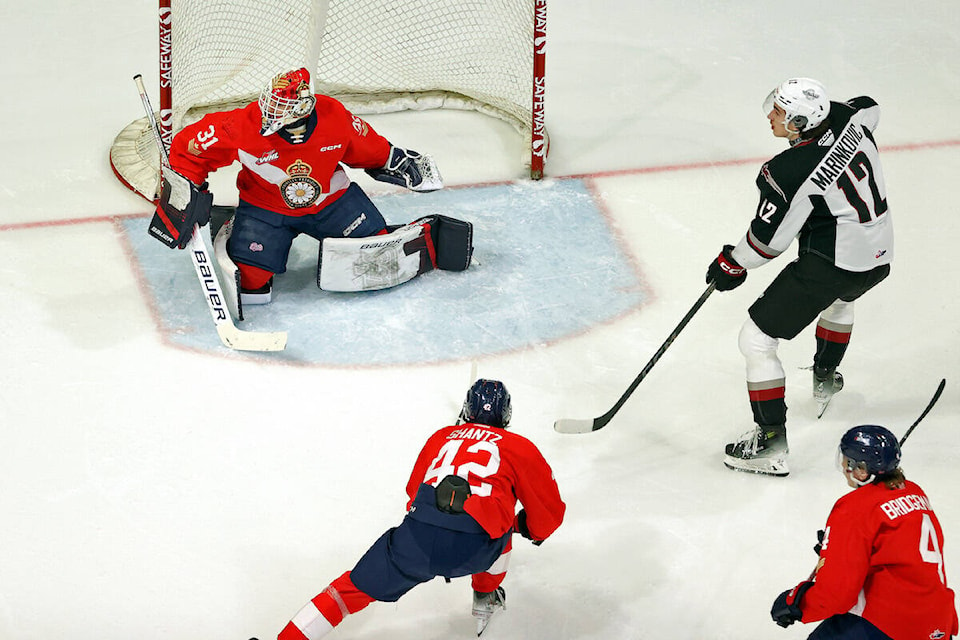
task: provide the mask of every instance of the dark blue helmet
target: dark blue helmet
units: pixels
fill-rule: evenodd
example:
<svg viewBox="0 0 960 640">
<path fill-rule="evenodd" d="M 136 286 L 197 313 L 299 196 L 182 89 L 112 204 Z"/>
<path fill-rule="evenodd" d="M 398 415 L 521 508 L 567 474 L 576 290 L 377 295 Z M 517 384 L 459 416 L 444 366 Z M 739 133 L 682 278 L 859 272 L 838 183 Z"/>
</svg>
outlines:
<svg viewBox="0 0 960 640">
<path fill-rule="evenodd" d="M 510 395 L 504 384 L 500 381 L 484 379 L 478 379 L 468 391 L 465 399 L 460 417 L 461 421 L 486 425 L 492 427 L 507 428 L 510 422 L 512 411 Z"/>
<path fill-rule="evenodd" d="M 841 453 L 849 459 L 856 462 L 870 474 L 879 477 L 892 472 L 898 468 L 901 458 L 901 450 L 897 439 L 892 432 L 882 426 L 872 425 L 861 425 L 848 430 L 841 439 L 840 448 Z"/>
</svg>

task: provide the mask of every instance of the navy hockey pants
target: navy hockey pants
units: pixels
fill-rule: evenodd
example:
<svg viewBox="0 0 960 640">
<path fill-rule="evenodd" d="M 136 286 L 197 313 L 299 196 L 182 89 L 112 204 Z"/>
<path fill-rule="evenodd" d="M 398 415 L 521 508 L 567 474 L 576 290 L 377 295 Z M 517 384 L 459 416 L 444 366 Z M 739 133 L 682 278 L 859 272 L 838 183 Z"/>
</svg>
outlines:
<svg viewBox="0 0 960 640">
<path fill-rule="evenodd" d="M 853 614 L 848 613 L 832 616 L 821 623 L 808 638 L 808 640 L 891 640 L 889 637 L 865 619 Z"/>
<path fill-rule="evenodd" d="M 316 214 L 301 216 L 284 215 L 263 209 L 241 200 L 236 210 L 232 233 L 227 244 L 228 255 L 237 263 L 254 266 L 272 273 L 284 273 L 293 240 L 302 233 L 319 240 L 328 237 L 365 237 L 378 234 L 386 228 L 385 220 L 375 205 L 356 183 L 351 183 L 342 196 Z"/>
<path fill-rule="evenodd" d="M 349 574 L 356 587 L 378 601 L 393 602 L 417 585 L 439 576 L 451 578 L 486 572 L 500 556 L 511 537 L 511 531 L 497 539 L 491 538 L 472 517 L 466 514 L 453 515 L 440 512 L 436 507 L 433 487 L 422 484 L 411 510 L 400 525 L 385 532 L 367 551 Z"/>
</svg>

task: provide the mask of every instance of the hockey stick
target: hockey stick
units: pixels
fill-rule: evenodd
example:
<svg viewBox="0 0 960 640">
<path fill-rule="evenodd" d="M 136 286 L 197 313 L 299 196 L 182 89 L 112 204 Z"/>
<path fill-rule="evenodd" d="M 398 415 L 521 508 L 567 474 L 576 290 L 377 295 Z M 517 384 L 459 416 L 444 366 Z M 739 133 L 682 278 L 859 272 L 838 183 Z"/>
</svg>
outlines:
<svg viewBox="0 0 960 640">
<path fill-rule="evenodd" d="M 222 288 L 209 252 L 198 225 L 194 224 L 193 230 L 188 246 L 197 276 L 204 291 L 204 295 L 222 343 L 231 349 L 250 351 L 279 351 L 285 348 L 287 340 L 287 332 L 260 332 L 244 331 L 237 328 L 226 306 Z M 162 166 L 169 168 L 169 156 L 161 137 L 157 122 L 141 76 L 137 74 L 134 78 L 159 151 Z"/>
<path fill-rule="evenodd" d="M 917 419 L 907 430 L 898 443 L 901 448 L 908 437 L 934 406 L 939 399 L 945 387 L 946 380 L 942 379 L 935 393 L 925 409 Z"/>
<path fill-rule="evenodd" d="M 703 305 L 715 289 L 715 283 L 711 282 L 659 349 L 615 404 L 605 414 L 593 419 L 559 419 L 554 424 L 554 428 L 557 432 L 567 434 L 580 434 L 596 431 L 606 426 L 627 400 L 692 318 Z"/>
</svg>

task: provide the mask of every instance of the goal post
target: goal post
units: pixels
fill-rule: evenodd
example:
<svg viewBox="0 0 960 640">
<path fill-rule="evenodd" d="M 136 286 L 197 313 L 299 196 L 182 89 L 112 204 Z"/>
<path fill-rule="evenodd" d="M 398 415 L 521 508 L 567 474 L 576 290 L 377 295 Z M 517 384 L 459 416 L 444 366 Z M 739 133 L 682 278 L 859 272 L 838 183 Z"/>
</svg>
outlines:
<svg viewBox="0 0 960 640">
<path fill-rule="evenodd" d="M 336 97 L 357 115 L 440 108 L 472 109 L 512 124 L 524 141 L 523 164 L 529 164 L 530 178 L 541 179 L 549 145 L 544 116 L 545 94 L 546 0 L 159 0 L 159 121 L 162 139 L 168 144 L 176 131 L 206 113 L 240 107 L 256 99 L 262 87 L 279 72 L 304 66 L 311 70 L 316 92 Z M 119 180 L 151 200 L 157 196 L 159 157 L 145 117 L 121 130 L 110 149 L 110 162 Z"/>
</svg>

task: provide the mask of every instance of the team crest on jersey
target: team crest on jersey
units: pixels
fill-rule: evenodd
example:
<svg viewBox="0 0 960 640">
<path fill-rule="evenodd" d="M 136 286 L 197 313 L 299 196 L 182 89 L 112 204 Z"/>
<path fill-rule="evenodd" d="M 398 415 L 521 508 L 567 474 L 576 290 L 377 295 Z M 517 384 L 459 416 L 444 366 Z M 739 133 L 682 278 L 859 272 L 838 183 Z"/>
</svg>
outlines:
<svg viewBox="0 0 960 640">
<path fill-rule="evenodd" d="M 310 165 L 298 159 L 286 169 L 288 178 L 280 183 L 279 187 L 283 198 L 288 207 L 295 209 L 312 206 L 322 194 L 322 189 L 319 183 L 309 176 L 312 170 Z"/>
</svg>

